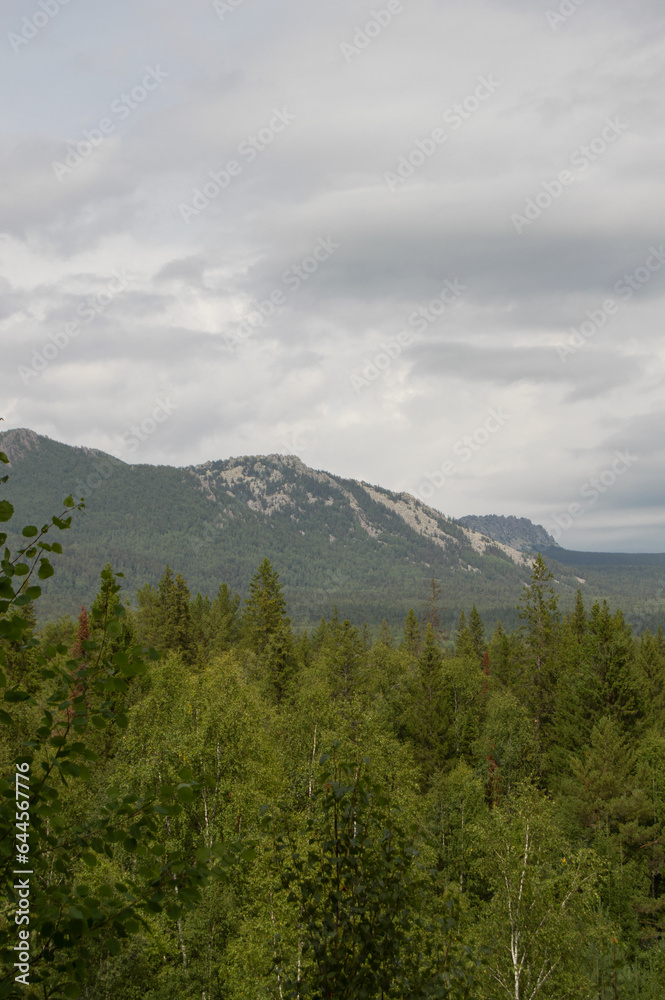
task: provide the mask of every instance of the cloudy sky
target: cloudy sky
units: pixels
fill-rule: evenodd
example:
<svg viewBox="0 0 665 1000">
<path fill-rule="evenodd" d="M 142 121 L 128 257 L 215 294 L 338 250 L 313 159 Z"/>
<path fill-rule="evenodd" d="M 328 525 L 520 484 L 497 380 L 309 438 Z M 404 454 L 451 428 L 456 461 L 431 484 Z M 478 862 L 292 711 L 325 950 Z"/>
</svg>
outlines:
<svg viewBox="0 0 665 1000">
<path fill-rule="evenodd" d="M 413 493 L 449 515 L 499 513 L 530 517 L 572 549 L 665 551 L 663 494 L 665 219 L 662 178 L 665 155 L 665 7 L 657 0 L 375 0 L 113 0 L 3 0 L 1 80 L 4 95 L 0 195 L 1 334 L 0 403 L 5 427 L 28 427 L 66 443 L 95 446 L 128 461 L 183 465 L 239 455 L 293 453 L 315 468 Z"/>
</svg>

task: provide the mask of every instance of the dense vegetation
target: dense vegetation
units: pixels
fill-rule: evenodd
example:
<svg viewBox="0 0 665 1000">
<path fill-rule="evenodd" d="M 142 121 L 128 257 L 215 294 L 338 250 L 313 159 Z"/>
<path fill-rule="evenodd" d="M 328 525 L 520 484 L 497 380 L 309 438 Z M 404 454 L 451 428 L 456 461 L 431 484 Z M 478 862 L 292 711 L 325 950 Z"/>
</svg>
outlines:
<svg viewBox="0 0 665 1000">
<path fill-rule="evenodd" d="M 484 552 L 476 551 L 460 524 L 411 497 L 311 470 L 293 456 L 249 456 L 182 469 L 128 464 L 90 449 L 70 447 L 29 431 L 13 430 L 0 435 L 0 448 L 10 451 L 12 466 L 6 496 L 15 507 L 17 525 L 32 519 L 42 523 L 65 495 L 87 498 L 85 513 L 75 520 L 56 577 L 45 582 L 36 610 L 40 624 L 67 613 L 75 617 L 82 603 L 89 606 L 97 591 L 99 568 L 107 562 L 124 575 L 124 589 L 131 598 L 146 582 L 156 586 L 167 562 L 183 574 L 192 592 L 214 597 L 221 580 L 246 599 L 252 574 L 265 556 L 278 568 L 294 629 L 310 631 L 337 606 L 340 618 L 367 624 L 374 639 L 384 618 L 397 634 L 409 609 L 424 601 L 432 576 L 442 585 L 441 618 L 446 629 L 453 633 L 461 611 L 475 604 L 492 632 L 499 618 L 510 631 L 519 624 L 515 607 L 531 570 L 526 560 L 519 566 L 497 545 L 486 544 Z M 613 611 L 620 607 L 638 631 L 665 626 L 665 555 L 627 557 L 604 554 L 604 561 L 589 562 L 585 554 L 556 549 L 547 553 L 562 610 L 572 610 L 580 580 L 587 605 L 606 598 Z"/>
<path fill-rule="evenodd" d="M 0 582 L 0 681 L 4 690 L 0 722 L 1 997 L 84 997 L 94 1000 L 314 998 L 543 998 L 661 998 L 665 979 L 665 700 L 665 639 L 661 632 L 633 635 L 623 616 L 600 601 L 586 608 L 580 591 L 573 609 L 562 613 L 550 572 L 539 556 L 519 605 L 517 628 L 487 631 L 475 604 L 461 615 L 447 644 L 441 625 L 441 588 L 432 579 L 428 598 L 395 631 L 384 622 L 376 638 L 333 611 L 308 633 L 294 630 L 278 573 L 268 559 L 260 560 L 244 600 L 223 580 L 211 598 L 190 593 L 186 580 L 166 567 L 157 585 L 145 584 L 130 607 L 110 566 L 103 569 L 98 594 L 76 621 L 65 616 L 38 627 L 35 607 L 61 547 L 52 534 L 67 530 L 80 505 L 68 496 L 64 511 L 41 528 L 28 525 L 18 552 L 5 551 Z M 16 830 L 14 774 L 29 765 L 31 896 L 31 988 L 14 982 Z M 12 507 L 0 500 L 0 519 L 10 521 Z"/>
</svg>

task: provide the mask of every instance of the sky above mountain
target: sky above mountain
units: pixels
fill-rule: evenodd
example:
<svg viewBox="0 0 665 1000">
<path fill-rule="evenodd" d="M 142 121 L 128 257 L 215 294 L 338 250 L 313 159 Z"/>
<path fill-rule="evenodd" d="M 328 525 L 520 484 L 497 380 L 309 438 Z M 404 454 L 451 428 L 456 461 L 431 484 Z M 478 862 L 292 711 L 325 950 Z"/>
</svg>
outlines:
<svg viewBox="0 0 665 1000">
<path fill-rule="evenodd" d="M 413 494 L 449 515 L 510 514 L 541 522 L 567 549 L 665 551 L 663 493 L 665 344 L 661 335 L 665 269 L 665 205 L 661 188 L 665 143 L 665 9 L 660 0 L 624 4 L 615 0 L 412 0 L 308 0 L 137 0 L 85 5 L 81 0 L 5 0 L 0 245 L 2 352 L 0 403 L 5 428 L 25 426 L 67 443 L 94 446 L 130 462 L 187 464 L 236 455 L 293 453 L 310 466 Z"/>
</svg>

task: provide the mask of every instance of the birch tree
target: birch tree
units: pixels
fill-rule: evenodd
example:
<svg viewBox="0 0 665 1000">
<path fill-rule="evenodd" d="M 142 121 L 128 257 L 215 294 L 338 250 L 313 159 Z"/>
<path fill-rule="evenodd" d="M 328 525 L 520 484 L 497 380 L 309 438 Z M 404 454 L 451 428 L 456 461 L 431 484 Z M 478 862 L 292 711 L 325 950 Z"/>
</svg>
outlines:
<svg viewBox="0 0 665 1000">
<path fill-rule="evenodd" d="M 596 884 L 599 872 L 599 862 L 594 852 L 588 850 L 572 851 L 558 827 L 552 803 L 526 783 L 506 807 L 496 806 L 477 829 L 480 873 L 491 896 L 480 926 L 483 941 L 493 943 L 487 966 L 488 987 L 486 996 L 516 1000 L 536 1000 L 547 997 L 585 996 L 588 984 L 582 968 L 579 944 L 582 931 L 587 934 L 597 906 Z"/>
</svg>

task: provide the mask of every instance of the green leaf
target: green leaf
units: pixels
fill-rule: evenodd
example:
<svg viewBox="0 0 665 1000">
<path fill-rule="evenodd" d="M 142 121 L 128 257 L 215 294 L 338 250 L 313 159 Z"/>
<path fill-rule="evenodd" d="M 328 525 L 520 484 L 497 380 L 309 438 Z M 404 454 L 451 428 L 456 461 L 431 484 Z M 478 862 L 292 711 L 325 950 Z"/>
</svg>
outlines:
<svg viewBox="0 0 665 1000">
<path fill-rule="evenodd" d="M 0 503 L 0 522 L 6 522 L 10 520 L 14 513 L 14 508 L 11 503 L 3 499 Z"/>
<path fill-rule="evenodd" d="M 28 538 L 33 537 L 39 534 L 38 527 L 30 525 L 23 528 L 22 533 L 23 536 Z"/>
<path fill-rule="evenodd" d="M 115 939 L 111 938 L 106 942 L 106 946 L 109 954 L 114 956 L 119 954 L 120 950 L 120 946 L 119 942 Z"/>
<path fill-rule="evenodd" d="M 27 700 L 31 697 L 28 692 L 18 689 L 11 689 L 4 692 L 4 701 L 11 703 L 18 703 Z"/>
<path fill-rule="evenodd" d="M 48 578 L 54 575 L 54 571 L 49 561 L 44 557 L 40 557 L 40 566 L 38 572 L 38 578 L 43 580 Z"/>
<path fill-rule="evenodd" d="M 68 507 L 66 508 L 71 508 L 75 506 L 75 503 L 72 496 L 70 495 L 64 499 L 63 502 L 63 506 Z"/>
<path fill-rule="evenodd" d="M 15 607 L 23 607 L 31 603 L 31 600 L 25 593 L 20 596 L 16 598 L 13 603 Z"/>
</svg>

